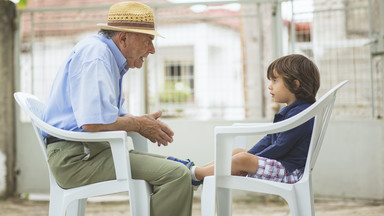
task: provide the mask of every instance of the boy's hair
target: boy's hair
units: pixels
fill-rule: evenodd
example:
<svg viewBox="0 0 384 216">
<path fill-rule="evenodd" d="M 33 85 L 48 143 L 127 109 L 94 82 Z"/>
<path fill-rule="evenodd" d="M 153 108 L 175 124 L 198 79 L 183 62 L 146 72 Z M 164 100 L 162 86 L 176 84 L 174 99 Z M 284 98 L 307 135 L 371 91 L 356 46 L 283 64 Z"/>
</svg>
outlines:
<svg viewBox="0 0 384 216">
<path fill-rule="evenodd" d="M 316 95 L 318 90 L 320 86 L 320 76 L 319 71 L 317 67 L 311 60 L 306 57 L 302 55 L 296 54 L 292 54 L 290 55 L 284 56 L 277 59 L 270 64 L 267 71 L 267 77 L 269 80 L 275 78 L 274 71 L 282 77 L 285 85 L 293 93 L 294 93 L 297 99 L 302 99 L 314 104 L 316 100 Z M 297 89 L 295 81 L 296 80 L 300 81 L 300 85 Z"/>
</svg>

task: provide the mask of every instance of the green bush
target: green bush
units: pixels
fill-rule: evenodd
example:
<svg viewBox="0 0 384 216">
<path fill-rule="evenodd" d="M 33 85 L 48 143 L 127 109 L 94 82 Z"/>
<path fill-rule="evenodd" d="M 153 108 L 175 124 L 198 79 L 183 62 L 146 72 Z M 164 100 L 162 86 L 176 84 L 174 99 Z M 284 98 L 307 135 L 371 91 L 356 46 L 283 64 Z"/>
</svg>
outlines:
<svg viewBox="0 0 384 216">
<path fill-rule="evenodd" d="M 191 97 L 191 93 L 189 89 L 184 87 L 185 85 L 181 82 L 174 82 L 170 81 L 164 86 L 164 90 L 160 92 L 159 93 L 159 98 L 160 102 L 164 103 L 177 102 L 187 102 Z M 175 87 L 178 86 L 178 88 Z"/>
</svg>

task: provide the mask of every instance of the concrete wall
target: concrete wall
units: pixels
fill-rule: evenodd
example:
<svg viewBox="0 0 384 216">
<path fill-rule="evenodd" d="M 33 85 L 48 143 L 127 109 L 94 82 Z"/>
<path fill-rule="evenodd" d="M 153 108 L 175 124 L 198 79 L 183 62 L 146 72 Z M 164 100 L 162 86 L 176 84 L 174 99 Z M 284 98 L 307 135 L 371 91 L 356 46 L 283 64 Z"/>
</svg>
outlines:
<svg viewBox="0 0 384 216">
<path fill-rule="evenodd" d="M 377 120 L 354 120 L 348 121 L 334 120 L 330 122 L 323 146 L 316 165 L 313 176 L 313 184 L 315 196 L 320 197 L 354 198 L 363 199 L 375 199 L 384 200 L 384 155 L 383 134 L 384 122 Z M 158 148 L 157 145 L 151 144 L 150 151 L 161 154 L 176 156 L 182 158 L 190 158 L 198 164 L 203 164 L 213 160 L 213 130 L 216 125 L 229 125 L 233 122 L 225 121 L 203 121 L 169 120 L 165 120 L 175 132 L 174 143 L 167 147 L 162 147 Z M 17 162 L 20 172 L 17 183 L 19 193 L 46 193 L 49 191 L 47 170 L 45 165 L 33 134 L 31 125 L 27 124 L 18 125 Z M 249 137 L 248 144 L 249 147 L 261 137 Z"/>
<path fill-rule="evenodd" d="M 384 130 L 384 122 L 376 120 L 353 120 L 349 121 L 335 121 L 330 124 L 325 138 L 324 143 L 315 168 L 313 176 L 313 184 L 317 195 L 328 196 L 353 198 L 384 199 L 384 139 L 383 134 Z"/>
</svg>

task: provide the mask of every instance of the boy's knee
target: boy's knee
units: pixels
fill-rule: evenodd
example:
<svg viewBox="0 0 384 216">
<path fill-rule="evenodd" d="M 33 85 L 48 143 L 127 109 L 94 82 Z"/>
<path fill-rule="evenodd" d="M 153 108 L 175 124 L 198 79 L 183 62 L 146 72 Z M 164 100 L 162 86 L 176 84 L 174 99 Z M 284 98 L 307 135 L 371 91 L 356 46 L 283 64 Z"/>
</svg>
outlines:
<svg viewBox="0 0 384 216">
<path fill-rule="evenodd" d="M 233 156 L 232 161 L 232 163 L 239 165 L 241 165 L 247 162 L 248 160 L 248 156 L 247 152 L 240 152 Z"/>
<path fill-rule="evenodd" d="M 232 150 L 232 155 L 234 155 L 244 152 L 246 152 L 246 150 L 242 148 L 236 148 Z"/>
</svg>

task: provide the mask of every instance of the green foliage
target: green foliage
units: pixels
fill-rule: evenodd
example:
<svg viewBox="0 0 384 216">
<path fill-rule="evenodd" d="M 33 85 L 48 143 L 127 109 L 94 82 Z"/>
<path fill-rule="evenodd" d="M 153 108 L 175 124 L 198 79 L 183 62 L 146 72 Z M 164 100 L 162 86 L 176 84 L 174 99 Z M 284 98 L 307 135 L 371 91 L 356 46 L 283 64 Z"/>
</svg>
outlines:
<svg viewBox="0 0 384 216">
<path fill-rule="evenodd" d="M 18 0 L 20 1 L 16 4 L 18 7 L 19 8 L 25 8 L 27 6 L 28 0 Z"/>
<path fill-rule="evenodd" d="M 159 98 L 160 102 L 165 103 L 176 102 L 180 103 L 181 102 L 186 102 L 190 99 L 191 95 L 189 88 L 185 88 L 185 86 L 183 83 L 179 82 L 172 81 L 168 81 L 165 85 L 163 91 L 159 93 Z"/>
</svg>

